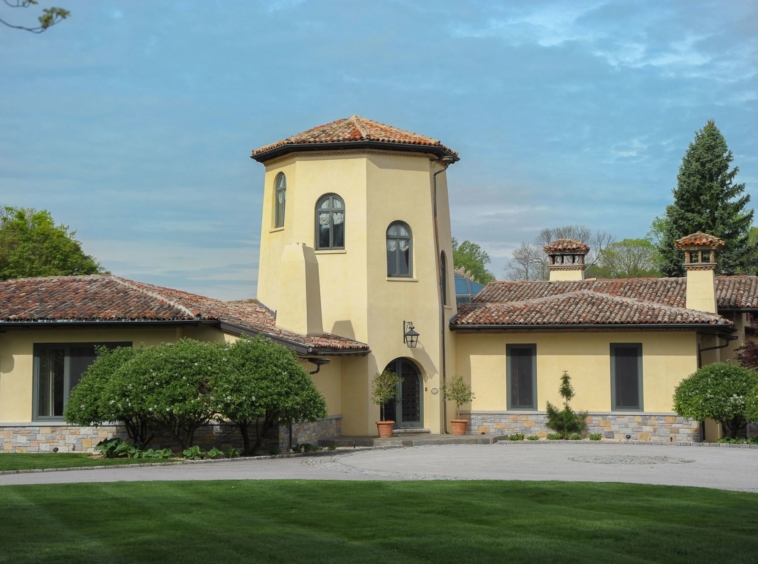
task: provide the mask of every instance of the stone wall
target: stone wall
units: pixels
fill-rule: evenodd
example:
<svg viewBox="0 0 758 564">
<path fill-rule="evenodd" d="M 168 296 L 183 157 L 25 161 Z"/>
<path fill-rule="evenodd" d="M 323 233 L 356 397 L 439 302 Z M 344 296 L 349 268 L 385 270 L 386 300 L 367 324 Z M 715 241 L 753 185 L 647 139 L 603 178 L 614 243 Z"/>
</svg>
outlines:
<svg viewBox="0 0 758 564">
<path fill-rule="evenodd" d="M 666 442 L 697 442 L 701 440 L 699 422 L 669 414 L 648 414 L 630 415 L 599 413 L 590 413 L 587 419 L 587 428 L 584 434 L 601 433 L 605 439 L 625 440 L 629 434 L 632 440 Z M 544 439 L 550 431 L 545 425 L 546 414 L 537 412 L 475 412 L 467 415 L 470 417 L 469 434 L 487 434 L 502 435 L 520 433 L 527 435 L 536 435 Z"/>
<path fill-rule="evenodd" d="M 0 453 L 26 453 L 53 452 L 53 448 L 58 448 L 58 452 L 93 452 L 95 445 L 103 439 L 117 437 L 127 440 L 125 429 L 121 426 L 82 427 L 63 424 L 38 425 L 34 424 L 0 424 Z M 242 438 L 237 427 L 231 424 L 214 422 L 199 429 L 195 434 L 194 443 L 205 450 L 216 448 L 224 450 L 233 447 L 242 450 Z M 317 444 L 319 439 L 341 436 L 342 418 L 339 414 L 313 423 L 302 423 L 293 425 L 293 444 Z M 264 453 L 274 449 L 284 452 L 290 451 L 289 428 L 285 426 L 273 430 L 263 441 L 262 449 Z M 177 453 L 180 449 L 175 439 L 163 431 L 157 434 L 149 444 L 150 448 L 170 448 Z M 253 431 L 251 439 L 256 437 Z"/>
</svg>

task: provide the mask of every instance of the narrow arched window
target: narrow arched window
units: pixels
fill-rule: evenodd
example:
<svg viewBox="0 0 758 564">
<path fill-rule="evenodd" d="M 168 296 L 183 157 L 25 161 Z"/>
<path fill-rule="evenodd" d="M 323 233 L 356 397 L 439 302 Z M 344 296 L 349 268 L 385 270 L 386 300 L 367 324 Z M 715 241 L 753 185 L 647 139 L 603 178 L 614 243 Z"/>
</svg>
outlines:
<svg viewBox="0 0 758 564">
<path fill-rule="evenodd" d="M 344 201 L 337 195 L 331 194 L 323 197 L 319 200 L 316 209 L 316 249 L 345 249 L 345 208 Z"/>
<path fill-rule="evenodd" d="M 398 221 L 392 223 L 387 230 L 387 269 L 388 277 L 408 277 L 412 276 L 412 240 L 411 231 L 408 225 L 403 222 Z"/>
<path fill-rule="evenodd" d="M 440 264 L 440 284 L 442 301 L 443 305 L 448 305 L 447 290 L 447 266 L 446 255 L 444 251 L 441 253 Z"/>
<path fill-rule="evenodd" d="M 286 178 L 283 173 L 279 173 L 276 178 L 275 183 L 275 202 L 274 211 L 275 215 L 274 220 L 274 224 L 275 228 L 284 227 L 286 198 Z"/>
</svg>

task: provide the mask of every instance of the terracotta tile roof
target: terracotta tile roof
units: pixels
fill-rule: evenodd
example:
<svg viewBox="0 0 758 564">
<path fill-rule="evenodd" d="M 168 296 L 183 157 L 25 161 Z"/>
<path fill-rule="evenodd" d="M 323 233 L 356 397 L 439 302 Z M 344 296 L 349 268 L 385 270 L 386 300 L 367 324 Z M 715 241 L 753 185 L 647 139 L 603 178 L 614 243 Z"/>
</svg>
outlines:
<svg viewBox="0 0 758 564">
<path fill-rule="evenodd" d="M 463 328 L 468 325 L 497 325 L 514 326 L 573 325 L 686 324 L 721 325 L 731 327 L 733 323 L 719 316 L 677 307 L 673 307 L 586 290 L 578 290 L 570 292 L 522 301 L 488 303 L 476 302 L 460 304 L 453 325 Z"/>
<path fill-rule="evenodd" d="M 543 249 L 546 254 L 553 254 L 560 253 L 569 254 L 567 253 L 576 254 L 588 254 L 590 249 L 588 245 L 579 241 L 570 239 L 558 239 L 544 246 Z"/>
<path fill-rule="evenodd" d="M 631 301 L 642 308 L 654 308 L 662 306 L 689 313 L 691 317 L 674 315 L 668 319 L 701 319 L 702 313 L 686 309 L 686 278 L 638 278 L 634 279 L 593 279 L 581 281 L 498 281 L 490 283 L 472 300 L 472 304 L 459 304 L 459 313 L 450 324 L 455 327 L 467 324 L 482 324 L 493 323 L 488 319 L 499 319 L 498 324 L 509 324 L 502 321 L 506 312 L 511 312 L 516 324 L 522 324 L 521 318 L 539 320 L 544 312 L 544 307 L 539 300 L 568 295 L 579 296 L 571 302 L 571 307 L 562 304 L 559 315 L 551 319 L 561 319 L 560 324 L 586 323 L 585 319 L 608 319 L 611 311 L 619 314 L 623 311 L 628 317 L 613 317 L 615 323 L 639 323 L 638 319 L 649 317 L 638 308 L 634 310 L 613 306 L 609 302 L 601 300 L 595 296 L 606 296 Z M 723 276 L 716 279 L 716 295 L 719 311 L 758 309 L 758 276 Z M 534 308 L 534 316 L 525 314 L 524 307 Z M 701 323 L 705 321 L 669 321 L 673 323 Z M 585 309 L 579 308 L 577 300 L 585 302 Z M 508 308 L 514 304 L 520 304 L 517 309 Z M 651 310 L 652 317 L 661 316 Z"/>
<path fill-rule="evenodd" d="M 674 244 L 675 247 L 679 249 L 704 248 L 710 248 L 717 249 L 725 246 L 725 242 L 717 237 L 706 233 L 697 232 L 678 239 Z"/>
<path fill-rule="evenodd" d="M 368 352 L 368 345 L 336 335 L 306 336 L 276 328 L 274 313 L 256 300 L 226 302 L 173 289 L 132 281 L 109 275 L 60 277 L 20 279 L 0 282 L 0 324 L 14 322 L 83 322 L 216 321 L 229 323 L 282 340 L 307 347 L 344 351 Z"/>
<path fill-rule="evenodd" d="M 451 156 L 457 158 L 457 153 L 444 145 L 438 140 L 418 134 L 403 130 L 362 117 L 353 114 L 353 116 L 313 128 L 257 149 L 252 152 L 252 158 L 262 161 L 292 151 L 314 145 L 359 143 L 379 145 L 385 144 L 407 146 L 428 147 L 431 152 Z"/>
</svg>

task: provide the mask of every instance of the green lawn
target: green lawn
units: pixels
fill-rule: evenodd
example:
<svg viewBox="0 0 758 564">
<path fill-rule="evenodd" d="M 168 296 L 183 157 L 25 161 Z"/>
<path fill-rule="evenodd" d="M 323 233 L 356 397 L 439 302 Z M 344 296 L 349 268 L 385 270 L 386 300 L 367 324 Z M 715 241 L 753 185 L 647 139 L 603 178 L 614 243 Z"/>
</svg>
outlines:
<svg viewBox="0 0 758 564">
<path fill-rule="evenodd" d="M 158 462 L 165 462 L 168 460 L 142 459 L 132 459 L 120 458 L 116 459 L 92 458 L 90 454 L 84 453 L 2 453 L 0 457 L 0 471 L 36 469 L 80 467 L 127 464 Z"/>
<path fill-rule="evenodd" d="M 501 482 L 376 482 L 222 481 L 218 482 L 164 482 L 0 487 L 0 562 L 240 562 L 453 562 L 464 564 L 471 562 L 755 562 L 758 554 L 758 495 L 702 489 L 617 484 Z"/>
</svg>

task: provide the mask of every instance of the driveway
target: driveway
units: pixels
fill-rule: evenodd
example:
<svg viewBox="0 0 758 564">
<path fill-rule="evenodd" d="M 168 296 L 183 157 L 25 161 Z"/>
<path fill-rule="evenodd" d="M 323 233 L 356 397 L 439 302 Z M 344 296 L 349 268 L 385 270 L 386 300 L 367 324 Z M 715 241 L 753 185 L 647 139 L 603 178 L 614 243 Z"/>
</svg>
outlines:
<svg viewBox="0 0 758 564">
<path fill-rule="evenodd" d="M 293 458 L 235 461 L 146 467 L 123 467 L 104 469 L 0 475 L 0 485 L 122 481 L 284 479 L 331 480 L 550 480 L 639 483 L 689 486 L 758 492 L 758 449 L 720 448 L 579 443 L 547 444 L 518 444 L 499 443 L 491 445 L 452 445 L 372 450 Z"/>
</svg>

